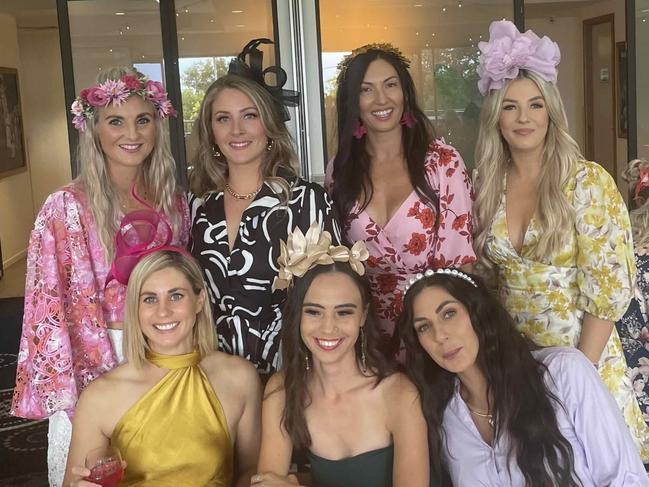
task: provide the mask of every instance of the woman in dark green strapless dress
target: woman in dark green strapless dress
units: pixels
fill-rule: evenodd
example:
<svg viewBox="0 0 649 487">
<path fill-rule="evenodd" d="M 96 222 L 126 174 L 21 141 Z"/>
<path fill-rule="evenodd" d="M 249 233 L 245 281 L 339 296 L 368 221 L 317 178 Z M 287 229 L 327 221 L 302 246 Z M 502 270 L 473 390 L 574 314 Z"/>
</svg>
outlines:
<svg viewBox="0 0 649 487">
<path fill-rule="evenodd" d="M 311 466 L 313 486 L 321 487 L 429 487 L 427 429 L 416 390 L 405 375 L 395 372 L 379 351 L 379 334 L 372 308 L 369 284 L 362 274 L 364 270 L 362 262 L 368 255 L 362 241 L 350 248 L 331 246 L 328 234 L 313 226 L 305 236 L 295 233 L 282 248 L 279 277 L 296 277 L 289 290 L 282 331 L 282 370 L 272 377 L 266 387 L 262 415 L 262 443 L 257 474 L 252 477 L 253 487 L 293 487 L 297 484 L 288 475 L 293 449 L 306 450 Z"/>
</svg>

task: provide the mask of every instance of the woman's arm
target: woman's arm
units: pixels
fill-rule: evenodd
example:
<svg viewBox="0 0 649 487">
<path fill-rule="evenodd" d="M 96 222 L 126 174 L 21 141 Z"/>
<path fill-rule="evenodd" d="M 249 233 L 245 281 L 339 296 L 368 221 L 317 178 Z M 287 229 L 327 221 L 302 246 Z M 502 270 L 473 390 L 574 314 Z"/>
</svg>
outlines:
<svg viewBox="0 0 649 487">
<path fill-rule="evenodd" d="M 600 165 L 586 162 L 578 172 L 576 179 L 573 201 L 577 244 L 577 283 L 580 291 L 577 306 L 585 312 L 578 348 L 594 363 L 598 363 L 599 359 L 613 328 L 613 323 L 624 315 L 634 294 L 635 278 L 636 273 L 629 218 L 626 208 L 613 179 Z"/>
<path fill-rule="evenodd" d="M 278 372 L 269 381 L 264 392 L 262 412 L 262 429 L 261 448 L 257 470 L 258 474 L 254 476 L 252 484 L 256 487 L 266 487 L 286 485 L 297 485 L 296 480 L 287 477 L 290 465 L 293 445 L 289 435 L 281 424 L 285 400 L 285 392 L 283 386 L 283 376 Z"/>
<path fill-rule="evenodd" d="M 237 470 L 237 487 L 246 487 L 250 486 L 251 476 L 255 472 L 258 459 L 260 443 L 261 417 L 261 384 L 256 371 L 252 365 L 245 363 L 246 367 L 242 367 L 241 373 L 237 374 L 236 382 L 243 388 L 243 411 L 237 426 L 235 448 L 236 452 Z"/>
<path fill-rule="evenodd" d="M 583 320 L 582 325 L 578 348 L 593 364 L 598 365 L 604 349 L 610 337 L 614 324 L 613 322 L 601 319 L 594 316 L 589 313 L 585 313 Z"/>
<path fill-rule="evenodd" d="M 101 383 L 96 383 L 102 379 L 98 379 L 85 389 L 77 403 L 73 423 L 71 443 L 67 459 L 66 471 L 63 483 L 64 487 L 72 485 L 96 485 L 89 482 L 82 482 L 81 478 L 91 473 L 85 467 L 85 456 L 91 450 L 109 445 L 109 438 L 102 432 L 101 421 L 105 416 L 105 407 L 106 403 Z"/>
<path fill-rule="evenodd" d="M 394 446 L 393 487 L 427 487 L 429 483 L 429 466 L 427 425 L 423 415 L 419 396 L 415 387 L 405 375 L 399 374 L 394 385 L 386 395 L 389 426 L 393 438 Z"/>
<path fill-rule="evenodd" d="M 550 357 L 543 360 L 552 379 L 545 381 L 562 403 L 562 407 L 555 407 L 558 425 L 562 430 L 570 424 L 585 454 L 585 465 L 595 486 L 621 487 L 647 485 L 646 473 L 636 447 L 617 404 L 600 378 L 597 372 L 580 352 L 569 348 L 552 348 L 546 350 Z"/>
</svg>

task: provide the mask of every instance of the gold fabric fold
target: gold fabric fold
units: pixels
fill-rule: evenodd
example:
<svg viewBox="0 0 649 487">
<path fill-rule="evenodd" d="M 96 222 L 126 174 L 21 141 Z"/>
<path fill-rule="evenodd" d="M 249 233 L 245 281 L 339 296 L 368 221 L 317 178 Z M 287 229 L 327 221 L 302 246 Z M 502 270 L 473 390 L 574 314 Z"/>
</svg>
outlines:
<svg viewBox="0 0 649 487">
<path fill-rule="evenodd" d="M 121 486 L 154 487 L 178 486 L 189 487 L 231 487 L 233 474 L 233 449 L 223 409 L 207 377 L 199 365 L 201 358 L 198 350 L 189 354 L 174 356 L 168 356 L 147 352 L 147 360 L 161 368 L 170 369 L 166 375 L 128 410 L 118 422 L 112 434 L 111 443 L 119 449 L 128 464 Z"/>
</svg>

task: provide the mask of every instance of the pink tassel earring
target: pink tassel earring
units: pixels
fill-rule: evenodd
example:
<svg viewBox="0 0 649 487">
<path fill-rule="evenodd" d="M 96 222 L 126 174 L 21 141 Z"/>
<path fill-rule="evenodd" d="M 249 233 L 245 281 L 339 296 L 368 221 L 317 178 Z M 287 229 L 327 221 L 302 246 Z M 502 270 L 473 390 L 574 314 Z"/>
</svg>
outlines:
<svg viewBox="0 0 649 487">
<path fill-rule="evenodd" d="M 359 120 L 356 125 L 352 133 L 353 137 L 357 139 L 362 139 L 363 137 L 367 132 L 367 130 L 360 120 Z"/>
<path fill-rule="evenodd" d="M 414 117 L 411 112 L 404 112 L 400 121 L 400 124 L 405 126 L 409 128 L 413 128 L 416 125 L 417 121 Z"/>
</svg>

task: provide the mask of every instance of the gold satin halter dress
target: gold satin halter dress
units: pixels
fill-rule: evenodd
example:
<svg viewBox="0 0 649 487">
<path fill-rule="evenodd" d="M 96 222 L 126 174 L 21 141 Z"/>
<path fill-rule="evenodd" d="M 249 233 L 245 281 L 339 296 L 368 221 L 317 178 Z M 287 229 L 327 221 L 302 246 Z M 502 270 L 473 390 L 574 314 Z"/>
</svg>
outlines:
<svg viewBox="0 0 649 487">
<path fill-rule="evenodd" d="M 197 350 L 189 354 L 170 356 L 147 352 L 146 358 L 159 368 L 170 369 L 168 373 L 127 411 L 117 424 L 111 438 L 111 444 L 117 447 L 128 464 L 120 486 L 157 487 L 171 486 L 194 487 L 204 486 L 231 487 L 233 475 L 233 449 L 223 408 L 203 370 L 198 366 L 202 358 Z"/>
</svg>

